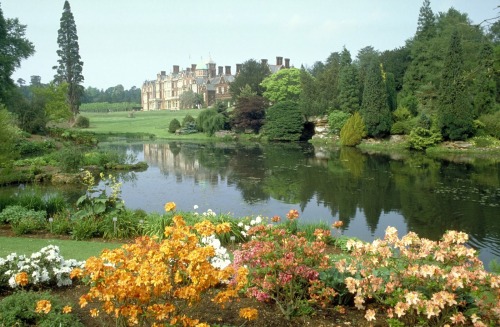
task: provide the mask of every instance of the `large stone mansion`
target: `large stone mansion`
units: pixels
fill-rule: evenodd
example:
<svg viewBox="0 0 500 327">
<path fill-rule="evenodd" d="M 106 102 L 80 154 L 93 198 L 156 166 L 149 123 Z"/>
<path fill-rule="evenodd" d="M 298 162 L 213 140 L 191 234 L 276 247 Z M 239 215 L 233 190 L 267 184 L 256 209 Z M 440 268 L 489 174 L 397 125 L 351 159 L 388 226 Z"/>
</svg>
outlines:
<svg viewBox="0 0 500 327">
<path fill-rule="evenodd" d="M 141 91 L 141 102 L 142 110 L 146 111 L 155 110 L 181 110 L 180 95 L 190 90 L 197 94 L 202 95 L 204 103 L 209 107 L 213 105 L 216 101 L 231 101 L 231 96 L 229 92 L 229 86 L 241 70 L 242 64 L 236 64 L 236 71 L 234 76 L 231 71 L 231 66 L 217 66 L 211 59 L 207 62 L 203 62 L 199 64 L 193 64 L 181 71 L 179 65 L 174 65 L 171 73 L 167 75 L 165 70 L 158 73 L 155 80 L 145 81 L 142 86 Z M 275 73 L 281 69 L 290 67 L 290 59 L 285 58 L 283 64 L 283 57 L 276 57 L 276 64 L 269 64 L 266 58 L 260 61 L 269 67 L 271 73 Z"/>
</svg>

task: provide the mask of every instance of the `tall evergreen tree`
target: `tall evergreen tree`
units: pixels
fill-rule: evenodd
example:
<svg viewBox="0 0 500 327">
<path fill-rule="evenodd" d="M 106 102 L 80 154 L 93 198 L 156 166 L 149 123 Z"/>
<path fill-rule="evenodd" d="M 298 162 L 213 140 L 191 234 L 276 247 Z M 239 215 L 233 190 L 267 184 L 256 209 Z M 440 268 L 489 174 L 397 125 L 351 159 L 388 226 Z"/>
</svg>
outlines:
<svg viewBox="0 0 500 327">
<path fill-rule="evenodd" d="M 479 65 L 478 70 L 479 70 L 474 82 L 474 113 L 476 117 L 485 114 L 493 113 L 495 109 L 496 95 L 497 86 L 494 77 L 494 66 L 493 68 L 494 59 L 493 48 L 489 42 L 485 42 L 479 55 Z"/>
<path fill-rule="evenodd" d="M 256 95 L 262 96 L 265 89 L 261 84 L 264 79 L 271 73 L 267 64 L 260 63 L 253 59 L 250 59 L 243 63 L 240 70 L 233 81 L 230 86 L 230 91 L 232 98 L 236 101 L 240 94 L 243 89 L 248 85 L 249 85 L 252 91 L 256 93 Z"/>
<path fill-rule="evenodd" d="M 463 64 L 464 66 L 463 53 L 460 37 L 458 31 L 454 31 L 451 37 L 450 44 L 445 59 L 442 74 L 442 80 L 438 100 L 439 109 L 438 114 L 438 121 L 441 132 L 444 138 L 452 140 L 462 140 L 473 134 L 473 109 L 470 103 L 463 72 Z"/>
<path fill-rule="evenodd" d="M 22 59 L 26 59 L 35 52 L 33 44 L 25 38 L 25 34 L 26 26 L 19 23 L 18 19 L 5 19 L 1 7 L 0 10 L 0 103 L 8 104 L 7 98 L 10 92 L 15 86 L 11 76 L 20 65 Z"/>
<path fill-rule="evenodd" d="M 339 81 L 340 62 L 341 58 L 339 52 L 334 52 L 327 58 L 325 68 L 321 73 L 319 73 L 316 80 L 317 82 L 319 97 L 318 101 L 323 108 L 323 112 L 327 112 L 328 110 L 333 109 L 338 107 Z"/>
<path fill-rule="evenodd" d="M 380 66 L 376 61 L 373 61 L 367 71 L 365 81 L 362 104 L 360 112 L 366 125 L 368 135 L 377 137 L 378 136 L 383 136 L 389 133 L 392 122 L 392 116 L 388 105 L 386 87 L 384 83 Z"/>
<path fill-rule="evenodd" d="M 352 64 L 348 64 L 341 68 L 339 80 L 339 85 L 340 91 L 338 100 L 340 108 L 343 112 L 349 113 L 353 113 L 359 110 L 359 96 L 358 79 L 356 66 Z"/>
<path fill-rule="evenodd" d="M 57 53 L 59 57 L 58 66 L 52 67 L 58 72 L 54 77 L 56 84 L 67 83 L 68 87 L 67 99 L 74 119 L 79 112 L 79 108 L 84 91 L 82 84 L 84 78 L 82 74 L 82 68 L 83 64 L 79 52 L 79 48 L 77 30 L 73 14 L 72 14 L 69 2 L 66 0 L 63 7 L 63 12 L 60 21 L 60 28 L 58 31 L 58 37 L 57 41 L 59 46 Z"/>
<path fill-rule="evenodd" d="M 430 0 L 424 0 L 419 13 L 417 28 L 416 37 L 419 38 L 424 38 L 428 39 L 432 38 L 435 34 L 435 16 L 430 6 Z"/>
</svg>

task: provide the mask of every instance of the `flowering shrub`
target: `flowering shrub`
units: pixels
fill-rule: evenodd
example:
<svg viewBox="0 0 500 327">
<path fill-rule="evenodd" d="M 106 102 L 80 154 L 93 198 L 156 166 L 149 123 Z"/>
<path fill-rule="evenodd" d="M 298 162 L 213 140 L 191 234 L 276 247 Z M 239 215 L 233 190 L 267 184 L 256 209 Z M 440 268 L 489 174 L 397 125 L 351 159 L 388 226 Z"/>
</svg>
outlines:
<svg viewBox="0 0 500 327">
<path fill-rule="evenodd" d="M 224 253 L 216 254 L 214 233 L 224 233 L 230 227 L 226 224 L 215 225 L 205 220 L 192 226 L 187 226 L 181 216 L 174 216 L 173 225 L 165 227 L 165 239 L 161 241 L 146 236 L 137 238 L 133 244 L 127 244 L 117 249 L 104 251 L 99 258 L 93 257 L 88 259 L 83 270 L 76 269 L 72 276 L 80 276 L 89 283 L 91 287 L 88 293 L 81 297 L 80 304 L 84 308 L 89 301 L 100 301 L 102 311 L 119 319 L 126 319 L 128 325 L 141 325 L 156 326 L 166 323 L 172 325 L 195 326 L 199 320 L 188 318 L 183 311 L 183 307 L 190 306 L 200 300 L 201 293 L 221 284 L 222 281 L 229 282 L 226 288 L 219 291 L 212 301 L 222 304 L 233 298 L 238 296 L 238 290 L 246 284 L 246 269 L 240 268 L 236 272 L 232 266 L 226 266 Z M 91 315 L 97 317 L 100 313 L 99 309 L 91 309 Z"/>
<path fill-rule="evenodd" d="M 310 301 L 317 291 L 323 289 L 318 279 L 320 271 L 328 267 L 328 256 L 324 253 L 326 245 L 321 239 L 311 242 L 307 241 L 303 236 L 295 235 L 290 231 L 277 226 L 257 224 L 248 230 L 248 234 L 252 239 L 246 243 L 242 244 L 241 249 L 234 252 L 234 266 L 239 267 L 247 267 L 249 271 L 246 294 L 262 302 L 274 301 L 288 320 L 293 316 L 306 314 L 311 312 Z M 294 212 L 291 216 L 296 219 Z M 319 237 L 324 233 L 317 233 Z"/>
<path fill-rule="evenodd" d="M 346 288 L 354 295 L 354 304 L 359 309 L 365 309 L 365 304 L 368 299 L 375 299 L 386 308 L 386 314 L 392 325 L 406 325 L 411 326 L 423 324 L 441 326 L 447 323 L 456 324 L 470 324 L 477 326 L 500 325 L 500 276 L 485 271 L 482 262 L 477 258 L 475 250 L 468 248 L 464 245 L 468 238 L 467 234 L 449 230 L 438 243 L 422 238 L 411 232 L 399 240 L 396 228 L 388 227 L 384 239 L 368 243 L 352 240 L 347 243 L 351 255 L 335 262 L 335 267 L 339 272 L 348 275 L 345 279 Z M 376 319 L 375 313 L 372 309 L 366 311 L 365 318 L 371 321 Z"/>
<path fill-rule="evenodd" d="M 4 258 L 0 258 L 0 288 L 5 287 L 8 285 L 12 288 L 30 286 L 51 285 L 64 286 L 71 285 L 72 281 L 69 277 L 70 273 L 74 268 L 83 267 L 84 262 L 80 262 L 73 259 L 66 260 L 60 255 L 59 248 L 53 244 L 43 248 L 38 252 L 32 253 L 30 256 L 20 255 L 13 253 Z"/>
</svg>

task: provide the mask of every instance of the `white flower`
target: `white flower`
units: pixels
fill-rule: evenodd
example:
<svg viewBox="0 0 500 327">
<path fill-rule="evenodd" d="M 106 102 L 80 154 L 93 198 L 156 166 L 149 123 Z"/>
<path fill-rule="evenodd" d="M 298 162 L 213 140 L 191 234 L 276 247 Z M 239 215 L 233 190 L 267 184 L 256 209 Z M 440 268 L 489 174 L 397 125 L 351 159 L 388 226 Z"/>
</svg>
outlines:
<svg viewBox="0 0 500 327">
<path fill-rule="evenodd" d="M 240 222 L 236 225 L 239 227 L 243 227 L 243 223 L 241 222 Z"/>
<path fill-rule="evenodd" d="M 246 225 L 244 227 L 245 231 L 248 231 L 250 228 L 250 226 Z"/>
<path fill-rule="evenodd" d="M 250 226 L 251 224 L 252 226 L 256 224 L 256 221 L 255 220 L 251 220 L 250 222 Z"/>
<path fill-rule="evenodd" d="M 10 277 L 8 281 L 9 284 L 11 288 L 13 288 L 17 287 L 17 284 L 15 280 L 15 276 L 14 275 Z"/>
<path fill-rule="evenodd" d="M 193 207 L 195 211 L 196 210 L 199 208 L 198 205 L 194 205 Z"/>
<path fill-rule="evenodd" d="M 257 216 L 255 220 L 256 223 L 259 224 L 263 221 L 262 220 L 261 216 Z"/>
<path fill-rule="evenodd" d="M 247 236 L 247 233 L 245 231 L 241 231 L 241 235 L 245 237 Z"/>
</svg>

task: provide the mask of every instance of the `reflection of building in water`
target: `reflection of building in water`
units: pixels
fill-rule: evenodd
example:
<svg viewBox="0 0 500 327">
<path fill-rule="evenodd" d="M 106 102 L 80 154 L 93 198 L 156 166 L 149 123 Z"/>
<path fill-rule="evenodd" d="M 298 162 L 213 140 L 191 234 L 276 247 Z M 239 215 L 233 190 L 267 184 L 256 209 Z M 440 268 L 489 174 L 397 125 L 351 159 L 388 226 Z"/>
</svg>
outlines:
<svg viewBox="0 0 500 327">
<path fill-rule="evenodd" d="M 211 185 L 217 185 L 227 177 L 227 171 L 221 174 L 220 170 L 216 171 L 201 165 L 196 154 L 196 148 L 191 151 L 183 146 L 174 143 L 172 144 L 144 144 L 144 158 L 149 165 L 154 166 L 158 166 L 163 175 L 175 174 L 177 182 L 182 182 L 185 177 L 194 179 L 195 184 L 207 183 Z"/>
</svg>

